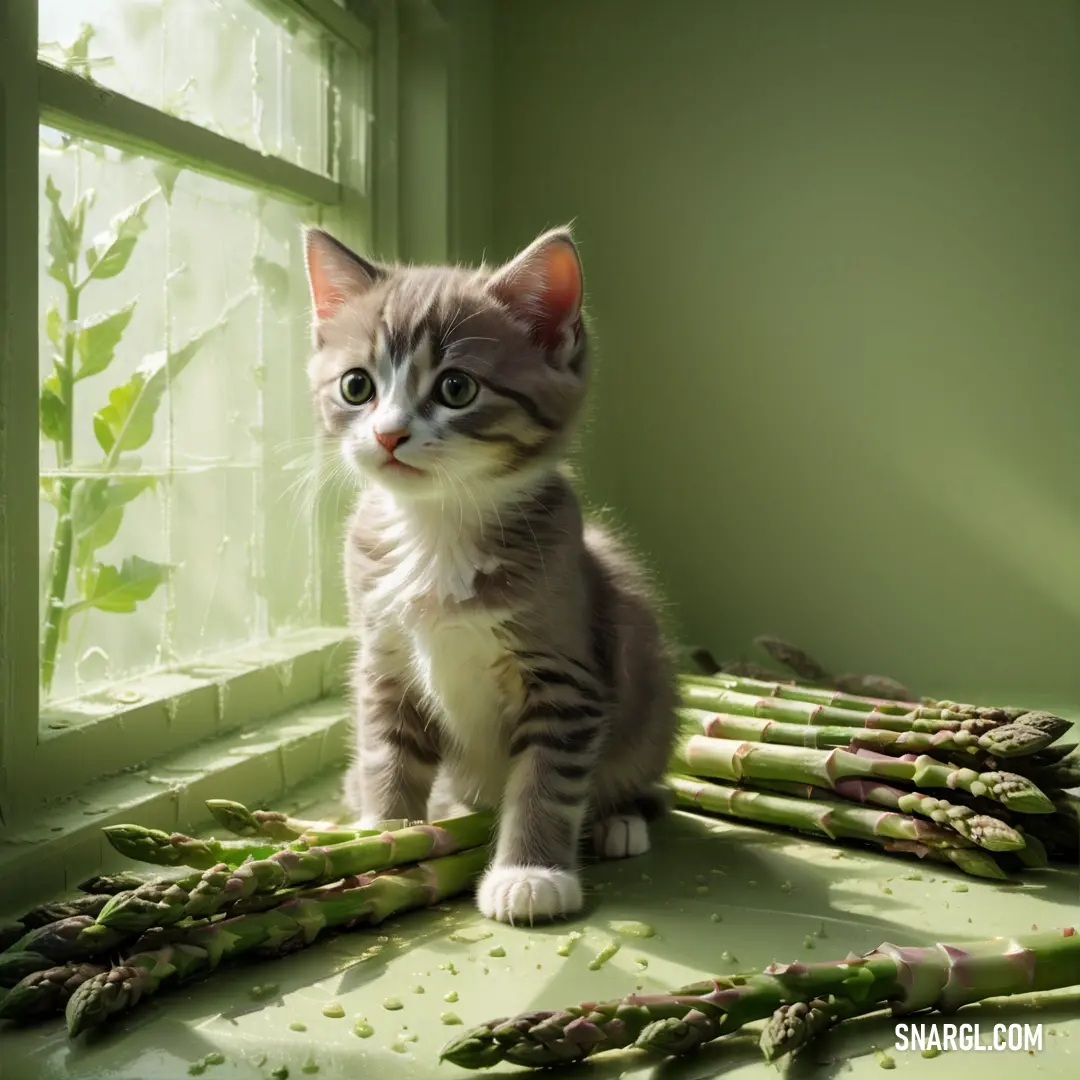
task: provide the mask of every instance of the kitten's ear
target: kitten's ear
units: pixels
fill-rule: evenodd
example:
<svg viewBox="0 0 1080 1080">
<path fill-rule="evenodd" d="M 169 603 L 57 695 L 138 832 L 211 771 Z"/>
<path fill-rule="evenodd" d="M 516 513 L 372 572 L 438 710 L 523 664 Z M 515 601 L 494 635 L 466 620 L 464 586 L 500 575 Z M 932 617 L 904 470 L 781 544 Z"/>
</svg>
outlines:
<svg viewBox="0 0 1080 1080">
<path fill-rule="evenodd" d="M 320 321 L 330 318 L 343 303 L 366 292 L 386 274 L 384 270 L 359 256 L 321 229 L 307 228 L 304 232 L 305 259 L 315 318 Z"/>
<path fill-rule="evenodd" d="M 527 323 L 538 341 L 547 347 L 554 347 L 562 342 L 564 332 L 578 322 L 581 312 L 583 281 L 580 259 L 568 227 L 562 227 L 542 235 L 507 265 L 497 271 L 488 284 L 489 291 L 510 309 L 513 314 Z"/>
</svg>

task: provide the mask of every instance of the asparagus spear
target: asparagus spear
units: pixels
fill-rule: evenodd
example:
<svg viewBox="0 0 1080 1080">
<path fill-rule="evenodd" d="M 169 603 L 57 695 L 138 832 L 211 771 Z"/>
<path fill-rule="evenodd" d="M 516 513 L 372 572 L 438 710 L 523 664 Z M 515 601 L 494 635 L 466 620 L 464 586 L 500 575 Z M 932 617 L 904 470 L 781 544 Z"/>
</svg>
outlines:
<svg viewBox="0 0 1080 1080">
<path fill-rule="evenodd" d="M 851 1001 L 863 1012 L 878 1004 L 899 1015 L 929 1008 L 947 1012 L 986 998 L 1062 988 L 1080 983 L 1080 932 L 1066 928 L 958 945 L 940 944 L 927 947 L 900 947 L 887 943 L 861 957 L 851 954 L 843 960 L 818 963 L 773 964 L 760 971 L 714 978 L 664 995 L 631 995 L 622 999 L 489 1021 L 462 1034 L 443 1049 L 441 1058 L 468 1070 L 488 1067 L 504 1061 L 536 1068 L 579 1060 L 604 1051 L 631 1046 L 652 1050 L 685 1052 L 757 1020 L 768 1018 L 792 1002 Z"/>
<path fill-rule="evenodd" d="M 725 673 L 719 673 L 711 676 L 686 674 L 679 675 L 679 689 L 684 692 L 692 687 L 719 692 L 727 691 L 755 697 L 772 698 L 845 709 L 853 711 L 885 714 L 899 718 L 926 720 L 952 720 L 977 718 L 976 706 L 942 702 L 928 705 L 913 701 L 896 701 L 827 689 L 746 677 Z M 991 710 L 994 714 L 986 718 L 998 722 L 1005 722 L 1010 718 L 1002 710 Z"/>
<path fill-rule="evenodd" d="M 488 864 L 486 848 L 477 847 L 421 862 L 411 868 L 387 874 L 351 876 L 303 898 L 295 898 L 262 913 L 245 914 L 200 926 L 176 936 L 160 949 L 136 953 L 107 972 L 92 977 L 74 991 L 66 1010 L 69 1033 L 74 1036 L 136 1006 L 139 1000 L 158 991 L 164 985 L 202 975 L 218 966 L 221 961 L 258 950 L 264 955 L 280 954 L 313 942 L 323 928 L 375 924 L 396 913 L 433 904 L 470 889 Z"/>
<path fill-rule="evenodd" d="M 760 1037 L 759 1044 L 766 1061 L 770 1063 L 809 1042 L 823 1031 L 847 1019 L 879 1009 L 880 1005 L 876 1003 L 868 1007 L 847 998 L 837 998 L 831 994 L 824 998 L 817 997 L 808 1002 L 797 1002 L 780 1006 L 768 1020 Z"/>
<path fill-rule="evenodd" d="M 972 875 L 1001 880 L 1006 876 L 991 856 L 975 847 L 965 838 L 932 822 L 902 814 L 878 811 L 838 800 L 807 800 L 701 781 L 690 777 L 669 775 L 667 780 L 678 805 L 762 824 L 779 826 L 826 836 L 830 839 L 845 838 L 879 843 L 889 850 L 904 850 L 921 855 L 938 851 Z M 900 847 L 897 843 L 913 846 Z"/>
<path fill-rule="evenodd" d="M 41 905 L 26 912 L 16 921 L 0 926 L 0 953 L 6 951 L 21 941 L 28 931 L 74 915 L 83 914 L 95 916 L 102 910 L 109 898 L 107 894 L 83 894 L 69 899 Z"/>
<path fill-rule="evenodd" d="M 108 972 L 108 968 L 98 964 L 84 963 L 71 963 L 33 972 L 21 980 L 0 1002 L 0 1020 L 8 1020 L 25 1023 L 44 1018 L 62 1010 L 76 988 L 94 976 Z"/>
<path fill-rule="evenodd" d="M 755 645 L 763 650 L 774 660 L 794 673 L 797 678 L 809 683 L 818 683 L 830 681 L 830 676 L 820 664 L 803 650 L 779 638 L 765 635 L 757 637 L 754 641 Z"/>
<path fill-rule="evenodd" d="M 853 743 L 888 754 L 903 753 L 969 753 L 980 749 L 1003 758 L 1030 754 L 1050 744 L 1051 740 L 1045 733 L 1014 723 L 999 726 L 981 735 L 965 731 L 942 730 L 934 733 L 839 726 L 818 726 L 788 723 L 751 716 L 709 712 L 697 709 L 682 708 L 678 712 L 688 728 L 696 728 L 702 734 L 713 737 L 821 748 L 847 748 Z"/>
<path fill-rule="evenodd" d="M 240 803 L 228 800 L 207 800 L 206 805 L 217 822 L 234 834 L 244 837 L 263 836 L 280 843 L 300 842 L 307 847 L 346 842 L 366 836 L 377 835 L 382 829 L 363 830 L 334 823 L 296 819 L 279 812 L 260 810 L 253 811 Z"/>
<path fill-rule="evenodd" d="M 942 731 L 969 731 L 977 735 L 983 734 L 1002 722 L 995 720 L 937 709 L 920 708 L 904 713 L 894 713 L 879 707 L 865 710 L 793 698 L 787 693 L 778 693 L 774 696 L 757 696 L 722 687 L 720 677 L 707 681 L 694 677 L 682 676 L 680 682 L 680 695 L 683 706 L 731 714 L 753 716 L 799 724 L 843 726 L 854 728 L 876 728 L 895 731 L 915 731 L 931 733 Z M 827 691 L 812 691 L 797 686 L 798 694 L 819 693 L 828 698 L 835 698 L 837 694 Z M 784 691 L 784 687 L 768 686 L 769 690 Z"/>
<path fill-rule="evenodd" d="M 712 738 L 694 735 L 682 740 L 672 756 L 672 767 L 683 774 L 715 777 L 733 781 L 758 778 L 795 781 L 834 788 L 837 780 L 853 777 L 908 782 L 922 788 L 957 788 L 992 798 L 1006 806 L 1027 813 L 1053 813 L 1053 804 L 1031 781 L 1015 774 L 1002 772 L 986 773 L 944 764 L 926 755 L 917 756 L 912 761 L 867 753 L 854 753 L 840 749 L 828 750 Z"/>
<path fill-rule="evenodd" d="M 800 798 L 829 800 L 834 794 L 856 803 L 882 806 L 900 813 L 918 815 L 955 830 L 959 835 L 979 846 L 994 852 L 1017 851 L 1025 847 L 1025 836 L 998 818 L 977 812 L 970 807 L 953 803 L 918 791 L 907 791 L 871 780 L 850 779 L 837 781 L 832 791 L 809 784 L 772 780 L 754 781 L 753 786 Z"/>
<path fill-rule="evenodd" d="M 106 826 L 102 830 L 112 846 L 123 855 L 139 861 L 170 867 L 184 866 L 206 869 L 223 863 L 230 866 L 237 866 L 249 859 L 266 859 L 281 850 L 281 845 L 267 839 L 226 841 L 194 838 L 181 833 L 170 833 L 133 824 Z"/>
<path fill-rule="evenodd" d="M 117 893 L 132 890 L 152 879 L 149 875 L 137 873 L 132 871 L 119 871 L 111 874 L 93 876 L 82 882 L 77 886 L 79 890 L 87 893 L 113 895 Z M 161 875 L 156 875 L 154 879 L 161 880 Z"/>
<path fill-rule="evenodd" d="M 223 864 L 198 875 L 178 880 L 164 889 L 150 885 L 113 897 L 97 918 L 103 925 L 135 932 L 150 926 L 168 926 L 188 916 L 203 917 L 214 914 L 235 901 L 302 883 L 333 881 L 346 876 L 390 867 L 487 844 L 494 823 L 490 814 L 470 814 L 429 825 L 417 825 L 332 846 L 301 850 L 281 849 L 268 858 L 246 862 L 233 870 Z"/>
<path fill-rule="evenodd" d="M 46 969 L 54 965 L 55 961 L 43 956 L 40 952 L 9 949 L 0 954 L 0 987 L 11 987 L 16 985 L 29 974 Z"/>
<path fill-rule="evenodd" d="M 127 935 L 122 931 L 102 925 L 92 915 L 76 915 L 30 930 L 17 942 L 12 945 L 8 953 L 35 953 L 57 964 L 91 959 L 113 949 L 122 943 Z"/>
</svg>

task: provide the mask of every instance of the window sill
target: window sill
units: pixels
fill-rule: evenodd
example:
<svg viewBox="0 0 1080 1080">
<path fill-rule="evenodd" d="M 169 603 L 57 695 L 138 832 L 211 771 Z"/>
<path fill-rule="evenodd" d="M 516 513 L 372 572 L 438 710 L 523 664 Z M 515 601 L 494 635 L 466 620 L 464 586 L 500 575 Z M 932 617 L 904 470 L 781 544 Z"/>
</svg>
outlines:
<svg viewBox="0 0 1080 1080">
<path fill-rule="evenodd" d="M 28 823 L 0 834 L 0 910 L 14 914 L 36 902 L 68 892 L 91 874 L 132 864 L 112 850 L 100 830 L 105 825 L 132 822 L 161 830 L 191 832 L 211 823 L 203 801 L 224 796 L 256 806 L 272 802 L 297 785 L 343 763 L 347 750 L 350 708 L 344 697 L 333 697 L 300 706 L 272 719 L 237 727 L 199 745 L 157 758 L 143 767 L 86 785 L 75 794 L 51 802 Z"/>
<path fill-rule="evenodd" d="M 83 697 L 51 705 L 41 715 L 37 749 L 21 774 L 11 778 L 18 816 L 8 826 L 15 831 L 23 820 L 38 820 L 42 803 L 97 781 L 100 777 L 128 770 L 303 705 L 340 694 L 352 649 L 350 633 L 339 627 L 306 630 L 241 648 L 175 670 L 149 674 Z"/>
</svg>

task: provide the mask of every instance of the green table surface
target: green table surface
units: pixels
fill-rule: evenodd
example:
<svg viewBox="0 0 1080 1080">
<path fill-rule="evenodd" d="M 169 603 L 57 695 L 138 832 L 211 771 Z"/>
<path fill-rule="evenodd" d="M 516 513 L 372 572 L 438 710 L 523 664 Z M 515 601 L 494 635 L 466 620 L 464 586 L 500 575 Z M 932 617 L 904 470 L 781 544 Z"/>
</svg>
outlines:
<svg viewBox="0 0 1080 1080">
<path fill-rule="evenodd" d="M 654 828 L 653 850 L 642 857 L 587 866 L 588 909 L 581 917 L 549 927 L 512 928 L 483 920 L 468 898 L 326 940 L 301 953 L 260 965 L 232 966 L 205 981 L 163 993 L 102 1034 L 70 1045 L 59 1023 L 0 1033 L 0 1080 L 169 1080 L 188 1077 L 191 1064 L 217 1050 L 226 1060 L 201 1074 L 216 1080 L 268 1078 L 284 1064 L 290 1078 L 405 1080 L 483 1076 L 437 1062 L 440 1046 L 465 1028 L 443 1024 L 441 1015 L 451 1011 L 467 1026 L 499 1016 L 679 986 L 710 974 L 761 967 L 772 961 L 837 959 L 888 942 L 908 944 L 969 940 L 1080 923 L 1080 873 L 1060 868 L 1029 872 L 1023 884 L 1004 885 L 967 878 L 951 868 L 678 813 Z M 981 1080 L 1075 1076 L 1080 1065 L 1080 987 L 1074 990 L 972 1006 L 952 1020 L 979 1021 L 987 1043 L 994 1023 L 1043 1023 L 1043 1049 L 1039 1053 L 948 1052 L 934 1058 L 894 1050 L 894 1021 L 882 1016 L 849 1023 L 780 1068 L 790 1077 L 881 1077 L 892 1061 L 904 1076 L 950 1080 L 975 1067 Z M 764 1078 L 777 1072 L 763 1064 L 753 1036 L 736 1036 L 683 1061 L 652 1061 L 635 1052 L 608 1054 L 588 1063 L 543 1074 L 601 1080 L 703 1080 L 710 1077 Z M 642 921 L 656 932 L 649 938 L 618 937 L 610 923 L 620 920 Z M 622 941 L 618 953 L 594 971 L 589 964 L 612 939 Z M 571 929 L 582 935 L 566 957 L 558 954 L 559 943 Z M 364 1039 L 353 1033 L 355 1018 L 365 1017 L 375 1033 Z M 277 987 L 263 1001 L 251 999 L 253 986 Z M 488 1075 L 525 1075 L 525 1070 L 503 1065 Z M 343 1006 L 342 1019 L 323 1014 L 333 1002 Z M 397 1012 L 383 1007 L 390 996 L 404 1002 Z M 307 813 L 321 809 L 309 798 Z"/>
</svg>

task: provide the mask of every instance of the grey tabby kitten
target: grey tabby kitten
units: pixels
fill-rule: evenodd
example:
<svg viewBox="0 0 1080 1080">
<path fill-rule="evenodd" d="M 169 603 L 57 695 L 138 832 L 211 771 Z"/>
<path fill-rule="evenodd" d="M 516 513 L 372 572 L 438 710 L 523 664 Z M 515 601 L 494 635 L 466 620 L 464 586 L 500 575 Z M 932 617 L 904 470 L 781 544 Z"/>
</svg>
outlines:
<svg viewBox="0 0 1080 1080">
<path fill-rule="evenodd" d="M 345 544 L 345 569 L 352 623 L 360 643 L 352 679 L 356 703 L 355 759 L 346 784 L 347 799 L 364 820 L 436 817 L 480 807 L 499 809 L 499 826 L 492 863 L 478 888 L 478 907 L 487 917 L 510 922 L 556 917 L 580 910 L 579 838 L 588 823 L 596 852 L 609 858 L 639 854 L 649 847 L 647 820 L 664 808 L 658 787 L 672 744 L 675 722 L 674 669 L 643 574 L 611 534 L 583 522 L 579 503 L 560 465 L 582 410 L 589 376 L 579 257 L 568 229 L 542 236 L 500 270 L 375 265 L 317 229 L 306 232 L 307 267 L 314 309 L 314 353 L 308 370 L 326 432 L 364 481 Z"/>
</svg>

